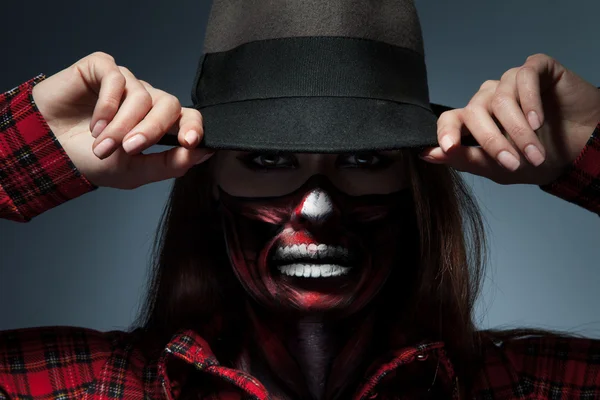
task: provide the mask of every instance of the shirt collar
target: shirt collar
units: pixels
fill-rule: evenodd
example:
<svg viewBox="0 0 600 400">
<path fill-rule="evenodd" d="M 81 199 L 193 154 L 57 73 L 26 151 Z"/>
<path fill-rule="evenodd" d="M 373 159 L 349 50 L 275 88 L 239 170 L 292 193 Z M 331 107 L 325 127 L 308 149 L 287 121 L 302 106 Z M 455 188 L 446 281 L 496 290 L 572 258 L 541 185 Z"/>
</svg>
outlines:
<svg viewBox="0 0 600 400">
<path fill-rule="evenodd" d="M 158 362 L 158 377 L 164 393 L 168 400 L 175 400 L 179 395 L 191 367 L 237 387 L 241 392 L 255 399 L 264 400 L 270 399 L 268 391 L 259 381 L 247 373 L 239 370 L 222 366 L 216 358 L 209 345 L 205 340 L 192 330 L 185 330 L 174 335 L 163 351 Z M 423 342 L 416 345 L 403 347 L 397 350 L 390 351 L 387 355 L 376 360 L 367 371 L 366 378 L 354 396 L 355 400 L 364 400 L 376 398 L 378 394 L 403 366 L 417 366 L 418 363 L 435 360 L 437 364 L 434 380 L 439 379 L 441 383 L 454 398 L 458 398 L 458 388 L 453 369 L 452 364 L 446 354 L 443 342 Z M 172 361 L 177 361 L 188 368 L 181 368 L 173 367 Z"/>
</svg>

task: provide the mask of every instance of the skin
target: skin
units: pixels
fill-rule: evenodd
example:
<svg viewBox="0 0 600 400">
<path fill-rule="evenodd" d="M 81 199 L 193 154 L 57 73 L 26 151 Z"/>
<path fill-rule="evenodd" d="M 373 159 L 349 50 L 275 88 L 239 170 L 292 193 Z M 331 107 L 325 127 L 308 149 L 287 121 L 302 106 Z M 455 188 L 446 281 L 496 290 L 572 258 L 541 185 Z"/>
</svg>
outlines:
<svg viewBox="0 0 600 400">
<path fill-rule="evenodd" d="M 294 154 L 244 153 L 222 150 L 211 162 L 215 197 L 219 200 L 220 192 L 225 196 L 220 201 L 229 211 L 225 225 L 230 253 L 239 255 L 232 259 L 233 266 L 246 289 L 267 307 L 297 309 L 309 312 L 324 312 L 343 308 L 342 304 L 372 297 L 371 291 L 378 291 L 379 287 L 368 284 L 378 277 L 388 276 L 389 272 L 381 270 L 380 266 L 391 263 L 392 255 L 380 245 L 394 228 L 385 220 L 392 217 L 398 207 L 397 193 L 407 187 L 403 162 L 399 152 L 378 152 L 362 154 Z M 355 270 L 361 271 L 359 276 L 341 280 L 344 292 L 331 290 L 327 293 L 294 286 L 287 277 L 282 278 L 270 256 L 277 250 L 289 245 L 342 246 L 350 251 L 350 255 L 358 259 Z M 298 212 L 314 193 L 320 193 L 321 200 L 333 203 L 330 213 L 313 220 L 309 217 L 298 218 Z"/>
<path fill-rule="evenodd" d="M 600 90 L 565 67 L 556 60 L 544 54 L 536 54 L 527 58 L 524 65 L 507 70 L 499 80 L 486 80 L 465 107 L 443 113 L 438 120 L 438 137 L 439 147 L 429 148 L 422 153 L 422 159 L 428 162 L 448 165 L 458 170 L 485 177 L 501 184 L 524 184 L 543 185 L 555 181 L 581 152 L 600 118 Z M 480 148 L 461 146 L 461 137 L 466 134 L 472 135 L 480 145 Z"/>
<path fill-rule="evenodd" d="M 279 349 L 268 354 L 260 352 L 261 348 L 255 349 L 256 357 L 249 363 L 252 367 L 245 370 L 259 379 L 276 399 L 312 398 L 319 399 L 333 398 L 332 392 L 347 393 L 350 385 L 356 381 L 356 372 L 362 372 L 356 367 L 365 357 L 368 352 L 373 322 L 369 319 L 360 324 L 352 320 L 343 322 L 310 317 L 296 319 L 285 331 L 286 335 L 280 340 L 285 349 Z M 360 330 L 355 336 L 345 337 L 339 331 L 350 331 L 358 326 Z M 263 318 L 256 321 L 261 324 L 261 329 L 272 321 Z M 277 376 L 271 371 L 281 371 L 280 377 L 287 381 L 283 386 Z M 295 368 L 290 368 L 284 360 L 294 360 Z M 274 330 L 276 335 L 282 332 Z"/>
<path fill-rule="evenodd" d="M 213 154 L 209 149 L 196 148 L 202 137 L 202 117 L 199 111 L 182 107 L 175 97 L 138 79 L 127 69 L 116 64 L 114 58 L 104 53 L 94 53 L 36 85 L 33 90 L 33 97 L 42 115 L 77 168 L 96 185 L 129 189 L 153 182 L 180 176 L 196 164 L 207 160 Z M 523 65 L 507 70 L 499 80 L 486 81 L 465 107 L 446 112 L 438 120 L 438 146 L 427 149 L 420 155 L 425 162 L 437 163 L 487 178 L 502 184 L 522 184 L 543 185 L 554 181 L 576 160 L 600 118 L 600 91 L 549 56 L 538 53 L 528 58 Z M 376 179 L 351 178 L 348 171 L 334 168 L 334 155 L 307 155 L 299 175 L 277 181 L 266 180 L 263 187 L 248 186 L 243 179 L 236 184 L 230 182 L 215 169 L 215 178 L 234 194 L 260 195 L 267 192 L 277 197 L 279 189 L 295 186 L 318 172 L 326 175 L 336 187 L 350 194 L 391 190 L 380 182 L 390 182 L 383 176 Z M 176 134 L 182 146 L 161 153 L 141 154 L 164 135 Z M 329 330 L 319 326 L 314 329 L 299 327 L 298 331 L 315 343 L 327 343 L 329 338 L 320 336 Z M 225 169 L 236 165 L 226 161 L 232 157 L 231 152 L 219 152 L 215 164 Z M 471 134 L 482 147 L 461 146 L 461 136 Z M 313 354 L 296 355 L 308 365 L 318 363 Z M 319 382 L 310 381 L 308 385 L 315 397 L 319 397 Z M 396 170 L 391 176 L 399 177 L 403 174 Z M 128 141 L 137 135 L 141 135 L 141 140 Z M 330 357 L 321 353 L 323 359 Z"/>
<path fill-rule="evenodd" d="M 351 249 L 363 248 L 369 242 L 350 226 L 342 226 L 336 215 L 340 214 L 340 221 L 349 218 L 359 223 L 356 210 L 368 209 L 369 221 L 374 216 L 382 221 L 369 230 L 370 224 L 360 224 L 370 233 L 365 236 L 377 244 L 367 246 L 366 262 L 358 265 L 354 276 L 307 278 L 286 278 L 270 265 L 267 257 L 262 264 L 262 248 L 271 249 L 272 236 L 262 236 L 254 226 L 248 230 L 232 228 L 241 237 L 236 241 L 228 241 L 231 253 L 241 255 L 232 257 L 232 265 L 245 290 L 265 308 L 256 312 L 253 324 L 258 331 L 267 330 L 281 344 L 264 352 L 257 349 L 264 361 L 253 360 L 249 373 L 259 376 L 270 392 L 279 393 L 279 398 L 305 397 L 306 391 L 315 399 L 329 398 L 327 391 L 347 383 L 349 377 L 357 372 L 365 352 L 365 346 L 357 344 L 366 338 L 363 334 L 349 335 L 358 325 L 351 317 L 365 306 L 379 292 L 391 270 L 397 245 L 385 238 L 395 235 L 388 230 L 388 212 L 375 211 L 371 195 L 379 195 L 396 200 L 394 194 L 407 187 L 404 164 L 399 152 L 379 152 L 364 154 L 315 154 L 283 153 L 279 154 L 221 151 L 211 161 L 215 198 L 233 211 L 232 218 L 237 220 L 236 215 L 244 215 L 255 210 L 256 199 L 270 198 L 264 203 L 258 202 L 261 214 L 279 206 L 283 209 L 268 217 L 281 232 L 274 237 L 289 238 L 291 244 L 298 235 L 300 244 L 311 239 L 324 244 L 344 242 L 344 238 L 357 238 L 347 246 Z M 304 185 L 317 177 L 326 181 L 317 185 L 324 195 L 331 195 L 336 212 L 322 219 L 323 225 L 301 222 L 293 223 L 297 211 L 308 194 L 313 193 L 314 185 Z M 343 289 L 329 292 L 307 288 L 305 282 L 318 280 L 325 284 L 332 279 L 336 280 L 335 287 Z M 358 361 L 336 368 L 336 375 L 332 375 L 332 365 L 341 355 Z M 358 209 L 348 196 L 356 200 L 368 195 L 365 205 Z M 284 388 L 277 383 L 279 378 L 296 380 Z M 301 368 L 299 372 L 287 368 L 290 359 Z M 370 328 L 367 323 L 362 323 L 362 332 Z M 231 203 L 231 195 L 243 199 Z M 261 364 L 267 364 L 270 368 L 260 368 Z M 385 201 L 385 211 L 389 207 Z"/>
<path fill-rule="evenodd" d="M 176 97 L 153 87 L 145 81 L 139 80 L 125 67 L 117 65 L 113 57 L 105 53 L 98 52 L 86 56 L 69 67 L 47 78 L 33 88 L 32 95 L 39 110 L 69 157 L 81 172 L 96 185 L 124 189 L 133 189 L 149 183 L 181 176 L 197 163 L 207 159 L 213 153 L 206 149 L 195 148 L 200 141 L 202 132 L 202 120 L 198 111 L 182 107 Z M 146 155 L 140 153 L 158 141 L 164 134 L 176 134 L 182 146 L 165 151 Z M 125 144 L 138 133 L 144 137 L 143 145 L 131 147 Z"/>
</svg>

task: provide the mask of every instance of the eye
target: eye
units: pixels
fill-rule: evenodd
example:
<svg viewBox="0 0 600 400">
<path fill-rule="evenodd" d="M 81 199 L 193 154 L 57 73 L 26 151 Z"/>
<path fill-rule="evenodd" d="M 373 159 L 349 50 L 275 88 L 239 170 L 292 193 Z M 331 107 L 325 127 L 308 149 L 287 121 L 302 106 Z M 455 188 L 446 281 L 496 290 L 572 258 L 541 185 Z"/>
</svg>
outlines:
<svg viewBox="0 0 600 400">
<path fill-rule="evenodd" d="M 297 167 L 297 160 L 292 154 L 279 153 L 257 152 L 252 153 L 246 154 L 239 157 L 241 161 L 245 163 L 247 167 L 254 169 L 270 169 L 293 168 Z"/>
<path fill-rule="evenodd" d="M 382 154 L 374 152 L 370 152 L 366 153 L 356 153 L 346 154 L 340 155 L 336 162 L 339 167 L 346 168 L 356 168 L 375 169 L 382 168 L 386 166 L 391 162 L 390 158 L 382 155 Z"/>
</svg>

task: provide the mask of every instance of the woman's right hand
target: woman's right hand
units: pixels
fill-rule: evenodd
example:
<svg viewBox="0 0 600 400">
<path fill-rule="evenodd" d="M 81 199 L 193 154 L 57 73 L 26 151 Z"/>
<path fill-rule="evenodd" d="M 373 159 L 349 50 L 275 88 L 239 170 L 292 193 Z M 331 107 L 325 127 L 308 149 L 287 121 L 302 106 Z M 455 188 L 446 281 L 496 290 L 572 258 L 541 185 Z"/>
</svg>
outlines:
<svg viewBox="0 0 600 400">
<path fill-rule="evenodd" d="M 105 53 L 97 52 L 85 57 L 69 67 L 35 85 L 32 94 L 37 107 L 69 157 L 82 174 L 96 185 L 125 189 L 132 189 L 148 183 L 181 176 L 191 167 L 209 158 L 212 154 L 211 150 L 195 147 L 200 143 L 203 133 L 201 113 L 194 109 L 181 107 L 177 98 L 138 79 L 127 69 L 116 64 L 114 58 Z M 176 147 L 159 153 L 141 154 L 143 150 L 158 142 L 162 136 L 169 133 L 176 134 L 182 147 Z"/>
</svg>

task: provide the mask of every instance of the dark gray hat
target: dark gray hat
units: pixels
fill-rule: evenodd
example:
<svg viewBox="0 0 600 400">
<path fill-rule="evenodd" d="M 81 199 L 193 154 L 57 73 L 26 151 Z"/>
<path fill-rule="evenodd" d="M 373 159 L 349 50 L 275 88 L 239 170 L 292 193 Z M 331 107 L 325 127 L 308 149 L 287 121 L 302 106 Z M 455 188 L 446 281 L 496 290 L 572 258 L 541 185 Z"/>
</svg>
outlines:
<svg viewBox="0 0 600 400">
<path fill-rule="evenodd" d="M 204 123 L 204 145 L 208 148 L 246 150 L 274 150 L 304 152 L 338 152 L 393 149 L 436 145 L 436 117 L 448 108 L 430 103 L 421 28 L 413 0 L 214 0 L 206 32 L 203 55 L 200 61 L 192 91 L 193 106 L 201 111 Z"/>
</svg>

